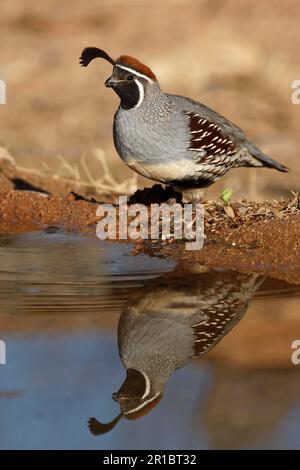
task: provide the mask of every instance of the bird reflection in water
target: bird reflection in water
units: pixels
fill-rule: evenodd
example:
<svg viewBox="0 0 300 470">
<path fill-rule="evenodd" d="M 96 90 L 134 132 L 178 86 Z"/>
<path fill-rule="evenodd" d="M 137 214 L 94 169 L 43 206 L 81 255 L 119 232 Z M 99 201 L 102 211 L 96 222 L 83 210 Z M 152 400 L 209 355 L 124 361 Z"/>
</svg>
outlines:
<svg viewBox="0 0 300 470">
<path fill-rule="evenodd" d="M 249 302 L 264 278 L 256 274 L 246 274 L 215 269 L 211 269 L 197 265 L 188 268 L 179 266 L 172 272 L 150 281 L 132 297 L 125 307 L 119 319 L 118 332 L 118 345 L 120 357 L 125 368 L 127 376 L 119 391 L 113 394 L 112 398 L 120 404 L 120 414 L 109 423 L 103 424 L 93 417 L 88 421 L 90 431 L 95 435 L 103 434 L 111 430 L 122 417 L 132 420 L 142 417 L 158 404 L 163 395 L 165 384 L 173 372 L 210 351 L 242 318 L 247 310 Z"/>
</svg>

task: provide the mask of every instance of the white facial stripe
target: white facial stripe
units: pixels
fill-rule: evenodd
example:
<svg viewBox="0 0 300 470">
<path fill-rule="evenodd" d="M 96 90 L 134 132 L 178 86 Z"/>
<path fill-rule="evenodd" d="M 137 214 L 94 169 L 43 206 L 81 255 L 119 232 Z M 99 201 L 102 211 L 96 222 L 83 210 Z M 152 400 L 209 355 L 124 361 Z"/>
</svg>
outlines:
<svg viewBox="0 0 300 470">
<path fill-rule="evenodd" d="M 136 70 L 133 69 L 122 65 L 116 64 L 116 66 L 122 69 L 132 73 L 135 75 L 145 79 L 146 80 L 150 83 L 153 83 L 153 80 L 148 77 L 148 76 L 136 71 Z"/>
<path fill-rule="evenodd" d="M 158 391 L 153 397 L 148 400 L 144 402 L 136 408 L 132 410 L 122 413 L 125 415 L 127 415 L 136 412 L 142 409 L 148 404 L 155 400 L 160 394 Z"/>
<path fill-rule="evenodd" d="M 141 104 L 144 98 L 144 88 L 142 84 L 140 83 L 138 79 L 136 79 L 134 80 L 137 85 L 139 89 L 139 99 L 138 103 L 134 106 L 134 108 L 138 108 Z"/>
<path fill-rule="evenodd" d="M 144 376 L 146 384 L 145 392 L 142 397 L 142 399 L 144 399 L 150 394 L 151 384 L 150 386 L 150 381 L 148 377 L 145 372 L 144 372 L 140 370 L 139 372 Z"/>
</svg>

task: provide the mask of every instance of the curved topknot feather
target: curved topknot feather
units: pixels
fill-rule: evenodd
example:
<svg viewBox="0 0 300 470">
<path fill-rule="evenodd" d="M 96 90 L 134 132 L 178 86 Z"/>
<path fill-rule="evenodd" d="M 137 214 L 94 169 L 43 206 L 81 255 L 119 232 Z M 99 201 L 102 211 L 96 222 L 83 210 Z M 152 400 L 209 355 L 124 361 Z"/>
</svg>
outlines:
<svg viewBox="0 0 300 470">
<path fill-rule="evenodd" d="M 96 58 L 102 58 L 106 60 L 112 64 L 113 65 L 115 65 L 115 61 L 104 51 L 98 48 L 94 47 L 86 47 L 82 52 L 81 57 L 80 55 L 79 61 L 80 65 L 86 67 L 88 66 L 90 62 Z"/>
</svg>

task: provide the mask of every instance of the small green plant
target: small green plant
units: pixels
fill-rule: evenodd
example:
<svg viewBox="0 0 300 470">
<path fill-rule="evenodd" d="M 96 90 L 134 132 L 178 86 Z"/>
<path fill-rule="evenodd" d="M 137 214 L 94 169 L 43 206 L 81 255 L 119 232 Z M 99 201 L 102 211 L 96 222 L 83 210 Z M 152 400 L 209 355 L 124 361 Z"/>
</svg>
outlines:
<svg viewBox="0 0 300 470">
<path fill-rule="evenodd" d="M 233 189 L 231 188 L 226 188 L 221 192 L 220 197 L 222 201 L 223 201 L 225 205 L 229 205 L 233 194 Z"/>
</svg>

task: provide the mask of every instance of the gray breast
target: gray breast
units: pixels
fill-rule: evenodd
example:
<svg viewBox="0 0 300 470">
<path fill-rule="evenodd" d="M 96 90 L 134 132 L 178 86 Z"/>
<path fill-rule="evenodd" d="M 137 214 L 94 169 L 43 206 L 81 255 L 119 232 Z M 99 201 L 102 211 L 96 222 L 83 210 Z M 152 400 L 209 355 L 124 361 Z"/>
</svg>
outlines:
<svg viewBox="0 0 300 470">
<path fill-rule="evenodd" d="M 187 143 L 189 134 L 189 130 L 186 117 L 184 115 L 173 110 L 171 114 L 167 118 L 159 119 L 145 119 L 144 113 L 148 111 L 141 109 L 124 111 L 121 107 L 115 116 L 114 127 L 114 136 L 116 148 L 121 158 L 126 162 L 132 158 L 144 163 L 158 163 L 163 160 L 167 161 L 185 155 L 187 148 Z"/>
<path fill-rule="evenodd" d="M 193 155 L 188 151 L 189 139 L 189 129 L 187 116 L 177 110 L 172 110 L 168 116 L 163 118 L 151 119 L 151 114 L 145 114 L 146 110 L 135 109 L 127 111 L 120 109 L 116 115 L 114 125 L 114 140 L 116 148 L 122 160 L 133 170 L 150 179 L 166 183 L 176 180 L 181 180 L 187 177 L 192 178 L 199 169 L 199 164 L 197 167 L 197 154 Z"/>
</svg>

